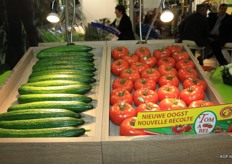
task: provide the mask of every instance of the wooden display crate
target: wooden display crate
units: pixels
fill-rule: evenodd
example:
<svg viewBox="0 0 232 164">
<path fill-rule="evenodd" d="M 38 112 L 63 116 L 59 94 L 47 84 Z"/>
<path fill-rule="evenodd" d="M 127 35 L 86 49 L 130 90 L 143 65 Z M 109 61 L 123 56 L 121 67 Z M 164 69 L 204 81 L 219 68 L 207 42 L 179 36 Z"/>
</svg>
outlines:
<svg viewBox="0 0 232 164">
<path fill-rule="evenodd" d="M 104 44 L 100 45 L 92 43 L 88 45 L 95 48 L 91 52 L 95 54 L 95 62 L 97 70 L 95 78 L 97 79 L 93 89 L 88 95 L 94 99 L 97 100 L 94 105 L 96 108 L 82 113 L 87 123 L 83 127 L 89 131 L 85 133 L 85 135 L 78 137 L 50 138 L 0 138 L 0 145 L 1 163 L 102 163 L 101 138 L 102 117 L 103 101 L 102 97 L 104 93 L 103 86 L 104 88 L 105 76 L 106 46 Z M 32 71 L 32 67 L 37 60 L 36 55 L 37 52 L 46 47 L 33 47 L 29 48 L 17 65 L 13 70 L 11 74 L 4 84 L 0 89 L 0 113 L 7 112 L 8 107 L 12 104 L 17 103 L 18 89 L 21 85 L 27 82 L 28 78 Z M 58 46 L 55 44 L 51 44 L 48 46 Z"/>
<path fill-rule="evenodd" d="M 102 139 L 103 162 L 108 164 L 111 163 L 144 163 L 142 164 L 151 163 L 227 163 L 231 162 L 232 155 L 231 151 L 232 147 L 232 138 L 231 133 L 197 135 L 168 135 L 146 136 L 119 136 L 119 126 L 115 126 L 109 119 L 109 112 L 110 106 L 109 101 L 112 82 L 115 78 L 115 76 L 111 74 L 110 66 L 112 62 L 111 53 L 112 49 L 118 46 L 124 46 L 128 48 L 130 52 L 134 52 L 136 48 L 143 46 L 148 47 L 152 51 L 157 49 L 163 48 L 171 44 L 166 42 L 155 42 L 151 44 L 108 44 L 107 49 L 106 80 L 105 87 L 105 96 L 103 116 Z M 206 99 L 212 101 L 216 104 L 224 104 L 222 98 L 214 88 L 212 84 L 200 65 L 196 64 L 196 68 L 199 74 L 199 78 L 204 80 L 208 83 L 208 88 L 206 92 Z M 192 60 L 196 63 L 199 63 L 185 44 L 181 44 L 186 51 L 190 53 Z M 227 155 L 227 159 L 223 159 L 223 155 Z"/>
</svg>

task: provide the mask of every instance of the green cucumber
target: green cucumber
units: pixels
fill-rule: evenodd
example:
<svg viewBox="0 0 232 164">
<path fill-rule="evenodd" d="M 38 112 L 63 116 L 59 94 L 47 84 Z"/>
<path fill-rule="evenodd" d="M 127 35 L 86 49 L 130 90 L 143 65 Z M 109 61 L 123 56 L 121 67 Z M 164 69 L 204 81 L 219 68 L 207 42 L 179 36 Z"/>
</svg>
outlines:
<svg viewBox="0 0 232 164">
<path fill-rule="evenodd" d="M 50 75 L 44 75 L 32 77 L 29 78 L 28 82 L 34 82 L 46 80 L 73 80 L 81 82 L 88 84 L 90 84 L 96 82 L 96 79 L 91 77 L 81 75 L 77 75 L 63 74 L 52 74 Z"/>
<path fill-rule="evenodd" d="M 40 87 L 47 86 L 59 86 L 74 85 L 88 85 L 88 84 L 81 82 L 73 80 L 43 80 L 45 81 L 30 82 L 28 82 L 22 85 L 23 86 L 39 86 L 37 87 L 42 86 Z"/>
<path fill-rule="evenodd" d="M 23 95 L 24 94 L 42 94 L 59 93 L 63 93 L 80 94 L 84 94 L 88 93 L 91 89 L 92 88 L 91 85 L 85 84 L 86 85 L 82 85 L 76 84 L 78 85 L 73 85 L 55 86 L 40 86 L 42 87 L 36 86 L 22 85 L 18 90 L 19 94 Z"/>
<path fill-rule="evenodd" d="M 80 113 L 88 110 L 93 109 L 93 105 L 88 103 L 77 101 L 37 101 L 39 102 L 34 102 L 22 104 L 15 104 L 11 105 L 8 109 L 8 111 L 20 110 L 27 109 L 37 109 L 44 108 L 58 108 L 65 109 L 73 111 L 77 113 Z"/>
<path fill-rule="evenodd" d="M 69 127 L 49 128 L 37 129 L 6 129 L 0 128 L 0 137 L 3 138 L 23 138 L 34 137 L 32 138 L 39 137 L 77 137 L 82 135 L 85 134 L 86 130 L 84 128 L 72 127 L 71 126 Z"/>
<path fill-rule="evenodd" d="M 40 59 L 36 62 L 48 63 L 56 61 L 64 61 L 68 62 L 73 61 L 88 62 L 94 62 L 94 58 L 93 57 L 89 57 L 75 56 L 59 56 L 57 57 L 49 57 Z"/>
<path fill-rule="evenodd" d="M 77 65 L 90 66 L 94 67 L 96 65 L 92 62 L 79 60 L 58 60 L 54 59 L 52 60 L 40 61 L 40 60 L 35 63 L 36 67 L 42 66 L 46 66 L 61 65 Z"/>
<path fill-rule="evenodd" d="M 23 95 L 19 95 L 18 100 L 19 103 L 21 104 L 30 102 L 41 101 L 79 101 L 83 102 L 88 103 L 92 102 L 92 98 L 85 95 L 77 94 L 27 94 Z"/>
<path fill-rule="evenodd" d="M 0 114 L 0 121 L 7 120 L 17 120 L 30 119 L 41 118 L 58 117 L 68 117 L 81 118 L 81 115 L 72 111 L 65 109 L 24 109 L 26 110 L 21 110 L 8 112 Z"/>
<path fill-rule="evenodd" d="M 72 57 L 74 56 L 77 57 L 83 57 L 88 58 L 92 57 L 90 58 L 94 57 L 94 54 L 89 52 L 48 52 L 44 50 L 40 51 L 39 53 L 37 53 L 36 57 L 39 59 L 49 58 L 64 57 L 70 57 L 68 56 Z"/>
<path fill-rule="evenodd" d="M 40 51 L 41 52 L 55 52 L 53 53 L 58 52 L 87 52 L 92 50 L 93 48 L 89 46 L 83 45 L 67 45 L 63 46 L 63 45 L 61 46 L 57 46 L 46 48 Z"/>
<path fill-rule="evenodd" d="M 95 73 L 93 72 L 81 70 L 74 70 L 60 69 L 56 69 L 58 70 L 53 70 L 33 72 L 31 73 L 30 77 L 43 75 L 58 74 L 68 74 L 77 75 L 81 75 L 85 76 L 94 77 L 95 75 Z"/>
<path fill-rule="evenodd" d="M 61 69 L 74 70 L 90 71 L 93 72 L 97 70 L 94 66 L 82 65 L 81 64 L 75 65 L 56 65 L 44 66 L 46 65 L 42 66 L 42 67 L 35 64 L 32 69 L 36 72 L 36 71 L 57 70 Z"/>
<path fill-rule="evenodd" d="M 0 128 L 11 129 L 32 129 L 51 128 L 60 127 L 75 126 L 79 126 L 84 124 L 86 122 L 82 119 L 81 119 L 70 117 L 51 117 L 49 118 L 41 118 L 31 119 L 17 120 L 13 120 L 7 121 L 9 120 L 4 121 L 0 121 Z"/>
</svg>

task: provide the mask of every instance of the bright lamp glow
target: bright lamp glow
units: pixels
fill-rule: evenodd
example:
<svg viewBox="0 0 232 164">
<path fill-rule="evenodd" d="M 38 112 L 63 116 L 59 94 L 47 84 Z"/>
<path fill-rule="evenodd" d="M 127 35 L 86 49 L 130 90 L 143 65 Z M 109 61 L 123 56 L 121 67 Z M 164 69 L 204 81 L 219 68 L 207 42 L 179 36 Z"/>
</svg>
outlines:
<svg viewBox="0 0 232 164">
<path fill-rule="evenodd" d="M 59 18 L 58 14 L 53 12 L 49 13 L 49 15 L 47 16 L 47 20 L 52 23 L 56 23 L 59 22 L 60 19 Z"/>
<path fill-rule="evenodd" d="M 161 21 L 166 23 L 172 21 L 174 17 L 174 14 L 169 10 L 164 10 L 161 15 L 160 18 Z"/>
</svg>

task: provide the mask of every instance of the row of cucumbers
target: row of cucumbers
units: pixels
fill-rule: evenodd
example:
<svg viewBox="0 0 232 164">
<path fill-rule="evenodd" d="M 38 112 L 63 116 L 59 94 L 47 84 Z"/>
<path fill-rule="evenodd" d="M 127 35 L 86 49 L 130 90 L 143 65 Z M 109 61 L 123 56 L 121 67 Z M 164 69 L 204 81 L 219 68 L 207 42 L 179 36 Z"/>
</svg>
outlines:
<svg viewBox="0 0 232 164">
<path fill-rule="evenodd" d="M 18 90 L 19 94 L 17 104 L 13 104 L 9 107 L 7 112 L 0 114 L 0 137 L 9 137 L 13 138 L 26 137 L 63 137 L 80 136 L 86 133 L 86 129 L 80 126 L 85 125 L 85 122 L 81 115 L 82 112 L 93 109 L 94 107 L 92 98 L 87 95 L 92 89 L 96 81 L 95 74 L 94 54 L 90 53 L 93 47 L 82 45 L 70 45 L 68 46 L 60 46 L 47 48 L 40 51 L 36 56 L 38 60 L 32 69 L 33 69 L 27 83 L 23 84 Z"/>
</svg>

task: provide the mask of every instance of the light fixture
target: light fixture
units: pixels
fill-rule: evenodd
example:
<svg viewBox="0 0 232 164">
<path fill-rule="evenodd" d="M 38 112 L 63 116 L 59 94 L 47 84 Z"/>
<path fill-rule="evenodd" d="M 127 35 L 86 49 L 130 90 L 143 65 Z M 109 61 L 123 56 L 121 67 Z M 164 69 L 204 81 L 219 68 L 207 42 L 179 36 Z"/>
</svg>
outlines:
<svg viewBox="0 0 232 164">
<path fill-rule="evenodd" d="M 160 18 L 161 21 L 166 23 L 172 21 L 174 17 L 173 11 L 172 13 L 171 11 L 167 9 L 168 10 L 164 10 L 161 15 Z"/>
<path fill-rule="evenodd" d="M 57 4 L 56 0 L 52 0 L 51 3 L 50 8 L 51 12 L 48 14 L 47 19 L 48 21 L 52 23 L 56 23 L 60 21 L 57 9 Z"/>
<path fill-rule="evenodd" d="M 158 10 L 157 10 L 155 15 L 153 19 L 149 29 L 146 36 L 145 41 L 146 44 L 147 42 L 148 38 L 150 34 L 152 28 L 157 18 L 159 12 L 161 12 L 160 20 L 163 22 L 167 23 L 168 22 L 172 21 L 173 17 L 174 19 L 174 14 L 167 8 L 165 4 L 165 0 L 161 0 Z"/>
</svg>

